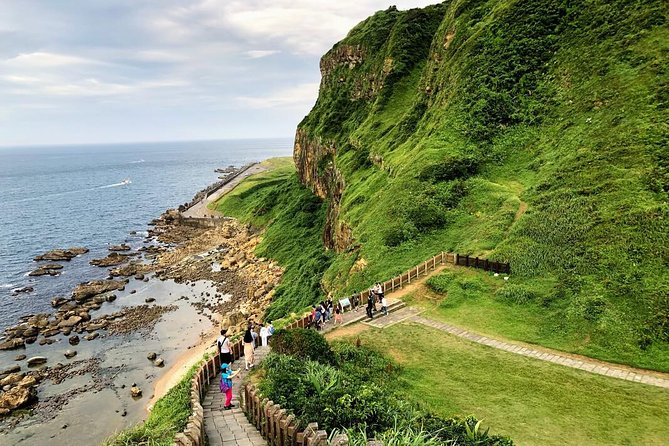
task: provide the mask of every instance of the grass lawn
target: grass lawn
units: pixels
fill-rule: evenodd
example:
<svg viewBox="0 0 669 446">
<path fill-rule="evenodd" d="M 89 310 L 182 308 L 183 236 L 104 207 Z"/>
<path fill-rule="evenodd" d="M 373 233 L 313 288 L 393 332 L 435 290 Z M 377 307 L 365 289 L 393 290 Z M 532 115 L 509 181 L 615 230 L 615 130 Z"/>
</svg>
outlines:
<svg viewBox="0 0 669 446">
<path fill-rule="evenodd" d="M 544 303 L 541 296 L 548 294 L 555 283 L 549 280 L 523 279 L 513 275 L 508 282 L 485 271 L 470 268 L 449 266 L 444 272 L 428 280 L 439 292 L 425 285 L 404 299 L 408 303 L 425 308 L 429 317 L 494 337 L 521 341 L 613 362 L 665 372 L 669 372 L 669 345 L 655 343 L 645 350 L 639 349 L 637 345 L 624 343 L 607 343 L 607 333 L 601 333 L 596 323 L 580 322 L 576 316 L 572 318 L 569 311 L 565 317 L 561 302 Z"/>
<path fill-rule="evenodd" d="M 508 435 L 519 445 L 669 445 L 669 391 L 649 386 L 603 377 L 516 355 L 468 342 L 426 327 L 409 324 L 399 324 L 383 330 L 366 330 L 348 339 L 353 342 L 358 336 L 364 345 L 371 346 L 391 356 L 403 366 L 400 374 L 401 386 L 406 389 L 408 398 L 443 416 L 473 414 L 490 427 L 491 432 Z"/>
<path fill-rule="evenodd" d="M 215 209 L 226 215 L 238 217 L 247 214 L 249 211 L 250 200 L 243 200 L 253 195 L 253 191 L 258 188 L 262 188 L 284 182 L 296 171 L 292 157 L 275 157 L 263 161 L 259 164 L 268 170 L 250 176 L 244 179 L 231 191 L 209 205 L 209 209 Z"/>
</svg>

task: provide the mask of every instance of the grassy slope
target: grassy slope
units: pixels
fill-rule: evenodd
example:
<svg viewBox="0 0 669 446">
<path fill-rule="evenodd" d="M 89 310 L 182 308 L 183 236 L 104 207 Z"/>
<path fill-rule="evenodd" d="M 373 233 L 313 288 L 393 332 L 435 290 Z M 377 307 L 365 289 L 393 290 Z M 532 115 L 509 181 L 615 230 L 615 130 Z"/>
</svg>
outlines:
<svg viewBox="0 0 669 446">
<path fill-rule="evenodd" d="M 343 43 L 368 45 L 369 58 L 358 69 L 341 68 L 331 77 L 339 83 L 324 83 L 316 106 L 300 126 L 310 134 L 335 141 L 339 150 L 335 163 L 347 179 L 342 211 L 360 248 L 337 256 L 323 278 L 327 288 L 344 293 L 389 277 L 443 249 L 511 261 L 516 284 L 534 298 L 522 303 L 535 326 L 521 331 L 511 325 L 489 327 L 494 332 L 610 360 L 667 370 L 669 327 L 669 227 L 667 197 L 666 55 L 669 48 L 665 12 L 658 1 L 576 1 L 567 8 L 563 1 L 496 1 L 457 1 L 424 14 L 443 18 L 434 34 L 429 56 L 404 65 L 375 101 L 346 101 L 353 88 L 386 57 L 401 61 L 407 52 L 425 53 L 425 46 L 402 34 L 402 26 L 422 30 L 430 20 L 417 13 L 382 12 L 355 28 Z M 518 305 L 487 295 L 501 313 L 518 311 Z M 467 308 L 481 319 L 487 317 L 489 306 Z M 358 273 L 350 270 L 361 257 L 369 266 Z M 375 39 L 375 30 L 391 38 Z"/>
<path fill-rule="evenodd" d="M 331 255 L 324 250 L 321 237 L 325 214 L 325 205 L 298 182 L 295 172 L 295 167 L 290 158 L 276 158 L 263 163 L 269 170 L 244 179 L 238 186 L 215 203 L 214 207 L 225 215 L 234 217 L 260 228 L 266 228 L 263 239 L 256 252 L 258 256 L 276 259 L 286 270 L 281 283 L 277 288 L 274 300 L 267 313 L 268 319 L 278 319 L 312 304 L 321 298 L 320 278 L 331 262 Z"/>
<path fill-rule="evenodd" d="M 402 365 L 401 384 L 406 390 L 407 399 L 424 404 L 428 409 L 445 416 L 475 414 L 498 433 L 509 435 L 519 445 L 552 445 L 575 444 L 602 445 L 662 445 L 669 436 L 669 427 L 658 421 L 669 418 L 669 394 L 662 389 L 598 376 L 496 350 L 464 341 L 421 326 L 399 324 L 383 330 L 367 330 L 359 335 L 364 346 L 370 346 L 393 357 Z"/>
</svg>

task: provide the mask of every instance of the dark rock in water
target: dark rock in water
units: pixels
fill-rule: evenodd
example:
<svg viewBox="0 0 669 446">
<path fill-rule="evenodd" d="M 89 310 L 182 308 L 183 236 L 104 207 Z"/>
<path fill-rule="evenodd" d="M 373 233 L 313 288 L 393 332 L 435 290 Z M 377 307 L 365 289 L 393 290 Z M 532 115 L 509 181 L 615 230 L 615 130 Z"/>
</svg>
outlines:
<svg viewBox="0 0 669 446">
<path fill-rule="evenodd" d="M 154 361 L 154 365 L 158 367 L 163 367 L 164 365 L 164 360 L 161 358 L 159 358 Z"/>
<path fill-rule="evenodd" d="M 47 358 L 43 356 L 36 356 L 28 359 L 27 362 L 28 366 L 34 366 L 43 364 L 47 362 Z"/>
<path fill-rule="evenodd" d="M 142 393 L 142 390 L 134 383 L 133 382 L 131 389 L 130 389 L 132 398 L 136 398 L 141 397 Z"/>
<path fill-rule="evenodd" d="M 79 336 L 75 335 L 72 335 L 68 340 L 70 345 L 78 345 L 80 341 L 80 340 Z"/>
<path fill-rule="evenodd" d="M 112 295 L 107 296 L 107 302 L 112 302 L 116 300 L 117 296 L 114 294 L 110 294 Z"/>
<path fill-rule="evenodd" d="M 114 252 L 117 251 L 128 251 L 132 248 L 130 246 L 124 243 L 123 244 L 117 245 L 113 245 L 108 248 L 109 250 Z"/>
<path fill-rule="evenodd" d="M 157 355 L 155 352 L 151 352 L 147 354 L 147 359 L 152 360 L 152 361 L 156 359 Z"/>
<path fill-rule="evenodd" d="M 144 274 L 139 273 L 141 274 L 137 274 L 133 277 L 137 280 L 143 280 L 145 276 L 144 275 Z"/>
<path fill-rule="evenodd" d="M 125 282 L 116 280 L 97 280 L 79 284 L 72 292 L 72 297 L 78 302 L 83 302 L 96 295 L 111 291 L 122 290 L 125 286 Z"/>
<path fill-rule="evenodd" d="M 56 276 L 61 274 L 57 271 L 63 267 L 59 264 L 48 264 L 40 267 L 27 274 L 30 276 L 42 276 L 47 275 L 52 276 Z M 58 268 L 50 268 L 54 265 Z"/>
<path fill-rule="evenodd" d="M 50 261 L 68 261 L 77 256 L 88 252 L 89 250 L 87 248 L 79 247 L 74 247 L 67 249 L 57 249 L 53 250 L 41 255 L 34 258 L 35 261 L 43 261 L 47 260 Z"/>
<path fill-rule="evenodd" d="M 77 352 L 74 350 L 66 350 L 68 351 L 64 352 L 64 356 L 67 358 L 71 358 L 77 355 Z"/>
<path fill-rule="evenodd" d="M 25 343 L 24 339 L 20 338 L 13 338 L 15 339 L 10 339 L 1 343 L 0 344 L 0 350 L 9 350 L 24 347 Z"/>
<path fill-rule="evenodd" d="M 28 345 L 35 343 L 37 339 L 36 337 L 27 337 L 29 338 L 25 338 L 25 344 L 29 344 Z"/>
<path fill-rule="evenodd" d="M 21 293 L 29 293 L 34 291 L 34 288 L 30 286 L 25 286 L 27 287 L 18 288 L 13 290 L 13 295 L 17 295 Z"/>
<path fill-rule="evenodd" d="M 136 290 L 134 290 L 134 289 L 130 291 L 130 294 L 134 294 L 138 291 Z"/>
<path fill-rule="evenodd" d="M 146 298 L 145 301 L 146 303 L 150 303 L 155 302 L 156 299 L 152 297 L 148 297 L 150 298 Z"/>
<path fill-rule="evenodd" d="M 26 359 L 27 356 L 24 354 L 20 354 L 15 357 L 15 361 L 22 361 L 22 360 Z M 2 373 L 1 371 L 0 374 Z"/>
<path fill-rule="evenodd" d="M 39 340 L 39 345 L 50 345 L 56 342 L 54 339 L 44 338 Z"/>
</svg>

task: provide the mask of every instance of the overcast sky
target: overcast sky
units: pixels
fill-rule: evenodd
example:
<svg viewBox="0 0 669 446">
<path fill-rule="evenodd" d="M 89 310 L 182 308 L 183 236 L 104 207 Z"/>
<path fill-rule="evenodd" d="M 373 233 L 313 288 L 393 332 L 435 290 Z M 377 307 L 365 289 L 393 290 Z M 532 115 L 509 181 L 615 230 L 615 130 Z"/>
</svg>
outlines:
<svg viewBox="0 0 669 446">
<path fill-rule="evenodd" d="M 354 25 L 374 12 L 394 4 L 402 10 L 438 2 L 427 0 L 18 0 L 0 0 L 0 145 L 51 144 L 293 136 L 296 125 L 315 103 L 320 76 L 318 66 L 320 56 L 345 35 Z"/>
</svg>

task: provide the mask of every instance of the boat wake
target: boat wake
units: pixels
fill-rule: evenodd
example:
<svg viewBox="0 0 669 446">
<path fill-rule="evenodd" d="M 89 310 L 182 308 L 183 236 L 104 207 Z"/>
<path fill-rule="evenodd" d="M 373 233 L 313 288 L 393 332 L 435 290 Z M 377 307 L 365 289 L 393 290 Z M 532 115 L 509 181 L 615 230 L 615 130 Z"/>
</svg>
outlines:
<svg viewBox="0 0 669 446">
<path fill-rule="evenodd" d="M 110 188 L 114 187 L 118 187 L 127 185 L 131 184 L 131 181 L 128 177 L 121 182 L 103 186 L 97 187 L 100 189 Z"/>
</svg>

